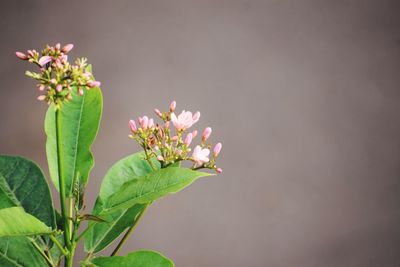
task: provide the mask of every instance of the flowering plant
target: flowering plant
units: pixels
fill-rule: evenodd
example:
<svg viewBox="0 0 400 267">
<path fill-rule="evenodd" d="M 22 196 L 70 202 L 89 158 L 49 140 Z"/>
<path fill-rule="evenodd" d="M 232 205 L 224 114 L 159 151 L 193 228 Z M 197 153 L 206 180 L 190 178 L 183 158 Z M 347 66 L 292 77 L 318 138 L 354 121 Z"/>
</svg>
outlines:
<svg viewBox="0 0 400 267">
<path fill-rule="evenodd" d="M 68 60 L 68 54 L 73 47 L 72 43 L 64 46 L 58 44 L 54 46 L 46 46 L 40 53 L 34 50 L 15 53 L 20 59 L 29 61 L 38 67 L 38 72 L 27 71 L 26 75 L 36 80 L 38 89 L 41 93 L 38 100 L 47 102 L 49 106 L 45 119 L 45 131 L 47 136 L 46 149 L 50 177 L 59 194 L 60 212 L 54 207 L 48 184 L 41 169 L 33 162 L 23 157 L 0 155 L 0 266 L 61 266 L 72 266 L 77 245 L 80 241 L 84 241 L 84 248 L 88 256 L 80 261 L 81 266 L 115 266 L 168 267 L 173 266 L 173 262 L 159 253 L 151 250 L 142 250 L 130 253 L 125 256 L 117 256 L 119 250 L 133 231 L 148 207 L 159 198 L 180 191 L 199 178 L 210 174 L 199 169 L 208 169 L 219 173 L 223 171 L 215 164 L 221 150 L 221 142 L 212 147 L 208 142 L 211 131 L 210 126 L 205 129 L 198 144 L 192 150 L 191 145 L 197 135 L 197 131 L 188 131 L 200 118 L 200 112 L 182 111 L 178 116 L 175 112 L 176 102 L 171 103 L 168 111 L 164 112 L 155 109 L 159 122 L 145 115 L 129 122 L 130 136 L 144 150 L 122 159 L 112 166 L 103 179 L 98 197 L 91 212 L 86 212 L 85 192 L 91 170 L 94 164 L 91 148 L 98 131 L 102 112 L 102 96 L 100 88 L 100 82 L 95 80 L 90 66 L 85 58 L 77 59 L 72 65 Z M 115 242 L 122 235 L 110 256 L 99 255 L 103 250 Z"/>
</svg>

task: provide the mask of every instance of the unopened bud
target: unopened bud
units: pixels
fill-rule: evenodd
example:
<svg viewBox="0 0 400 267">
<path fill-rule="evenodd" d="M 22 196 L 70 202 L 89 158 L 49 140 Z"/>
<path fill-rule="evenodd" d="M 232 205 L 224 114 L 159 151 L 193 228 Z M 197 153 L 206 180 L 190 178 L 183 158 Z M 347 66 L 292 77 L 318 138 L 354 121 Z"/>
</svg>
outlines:
<svg viewBox="0 0 400 267">
<path fill-rule="evenodd" d="M 163 156 L 159 155 L 157 156 L 157 160 L 162 161 L 164 160 Z"/>
<path fill-rule="evenodd" d="M 74 45 L 72 44 L 68 44 L 64 46 L 61 50 L 62 52 L 67 53 L 73 49 Z"/>
<path fill-rule="evenodd" d="M 213 153 L 216 158 L 219 154 L 221 150 L 222 146 L 222 145 L 221 143 L 217 143 L 214 148 Z"/>
<path fill-rule="evenodd" d="M 63 88 L 64 87 L 60 84 L 57 84 L 56 88 L 57 92 L 61 92 Z"/>
<path fill-rule="evenodd" d="M 154 110 L 154 111 L 158 117 L 159 116 L 161 119 L 163 115 L 160 111 L 161 110 L 155 109 Z"/>
<path fill-rule="evenodd" d="M 17 57 L 23 60 L 27 60 L 28 58 L 29 57 L 25 54 L 21 52 L 17 52 L 15 53 Z"/>
<path fill-rule="evenodd" d="M 153 128 L 154 126 L 154 122 L 153 118 L 150 118 L 148 124 L 148 128 Z"/>
<path fill-rule="evenodd" d="M 84 95 L 84 92 L 82 88 L 79 88 L 78 91 L 79 95 L 82 96 Z"/>
<path fill-rule="evenodd" d="M 170 104 L 170 112 L 173 112 L 175 110 L 176 106 L 176 101 L 172 101 Z"/>
<path fill-rule="evenodd" d="M 136 133 L 137 132 L 137 128 L 136 124 L 134 120 L 130 120 L 129 123 L 130 128 L 133 133 Z"/>
<path fill-rule="evenodd" d="M 149 120 L 147 116 L 144 116 L 142 119 L 141 126 L 143 129 L 147 129 Z"/>
<path fill-rule="evenodd" d="M 37 97 L 37 100 L 42 101 L 44 101 L 46 99 L 46 95 L 41 95 Z"/>
<path fill-rule="evenodd" d="M 38 60 L 39 65 L 43 67 L 44 66 L 52 60 L 53 59 L 49 56 L 42 56 L 39 60 L 39 62 Z"/>
<path fill-rule="evenodd" d="M 218 173 L 222 173 L 223 172 L 222 168 L 217 168 L 216 171 Z"/>
<path fill-rule="evenodd" d="M 87 84 L 90 88 L 97 87 L 98 87 L 102 84 L 98 81 L 93 81 L 91 80 L 87 82 Z"/>
<path fill-rule="evenodd" d="M 191 143 L 193 138 L 192 133 L 188 133 L 184 141 L 186 145 L 186 146 L 190 146 Z"/>
<path fill-rule="evenodd" d="M 205 141 L 210 137 L 212 130 L 210 127 L 207 127 L 203 132 L 202 136 L 202 140 Z"/>
<path fill-rule="evenodd" d="M 193 138 L 195 138 L 197 136 L 198 132 L 197 130 L 194 130 L 192 133 Z"/>
<path fill-rule="evenodd" d="M 176 136 L 171 137 L 171 140 L 174 141 L 178 141 L 178 136 L 174 135 Z"/>
<path fill-rule="evenodd" d="M 58 51 L 61 47 L 60 43 L 57 43 L 55 46 L 55 47 Z"/>
<path fill-rule="evenodd" d="M 170 122 L 168 121 L 166 122 L 165 123 L 164 128 L 167 129 L 170 127 Z"/>
<path fill-rule="evenodd" d="M 39 91 L 44 91 L 45 87 L 46 86 L 42 84 L 38 84 L 37 87 Z"/>
</svg>

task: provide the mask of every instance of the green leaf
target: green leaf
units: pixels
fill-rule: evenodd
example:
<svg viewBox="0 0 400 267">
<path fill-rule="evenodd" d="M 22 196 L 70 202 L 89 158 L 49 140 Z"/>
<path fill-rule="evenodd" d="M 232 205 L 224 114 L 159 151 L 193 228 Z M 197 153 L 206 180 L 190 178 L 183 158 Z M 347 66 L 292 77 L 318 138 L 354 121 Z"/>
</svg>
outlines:
<svg viewBox="0 0 400 267">
<path fill-rule="evenodd" d="M 14 207 L 10 208 L 0 209 L 0 237 L 9 236 L 23 236 L 36 235 L 49 234 L 53 232 L 53 230 L 35 217 L 25 212 L 22 207 Z"/>
<path fill-rule="evenodd" d="M 43 257 L 40 254 L 34 247 L 28 237 L 0 237 L 0 266 L 9 267 L 40 267 L 47 266 L 47 264 Z"/>
<path fill-rule="evenodd" d="M 107 221 L 106 223 L 99 223 L 91 222 L 90 229 L 85 236 L 85 250 L 89 252 L 96 253 L 104 249 L 122 233 L 134 223 L 135 223 L 135 218 L 144 210 L 144 205 L 139 204 L 127 209 L 120 209 L 103 215 L 103 202 L 107 200 L 110 196 L 119 190 L 123 186 L 125 182 L 143 177 L 152 171 L 151 167 L 145 159 L 144 161 L 144 153 L 136 153 L 125 158 L 119 161 L 110 168 L 102 182 L 99 195 L 94 208 L 92 214 L 102 216 L 100 217 Z M 159 168 L 158 161 L 154 160 L 153 164 Z"/>
<path fill-rule="evenodd" d="M 64 103 L 61 108 L 61 128 L 60 132 L 62 141 L 61 158 L 63 166 L 63 174 L 65 179 L 66 197 L 72 197 L 74 181 L 77 177 L 80 183 L 86 185 L 89 174 L 94 164 L 94 160 L 90 148 L 94 141 L 98 131 L 102 112 L 102 96 L 100 88 L 94 88 L 86 91 L 83 96 L 79 96 L 75 89 L 73 93 L 73 99 L 69 102 Z M 47 137 L 46 149 L 49 168 L 51 178 L 57 189 L 59 188 L 57 153 L 56 127 L 55 118 L 56 114 L 54 105 L 51 105 L 47 112 L 45 122 L 45 130 Z"/>
<path fill-rule="evenodd" d="M 176 167 L 170 167 L 154 171 L 144 177 L 126 182 L 120 189 L 108 198 L 104 204 L 104 208 L 106 212 L 121 208 L 129 208 L 136 204 L 142 204 L 151 202 L 159 198 L 169 194 L 178 192 L 188 186 L 198 178 L 211 175 L 210 173 L 201 172 L 186 168 Z"/>
<path fill-rule="evenodd" d="M 9 156 L 0 156 L 0 209 L 15 207 L 22 207 L 27 212 L 54 229 L 56 228 L 55 215 L 49 188 L 42 172 L 36 164 L 28 160 L 21 157 Z"/>
<path fill-rule="evenodd" d="M 123 267 L 133 267 L 131 266 L 138 267 L 173 267 L 174 263 L 169 259 L 157 252 L 153 251 L 141 251 L 137 251 L 129 254 L 125 256 L 101 257 L 96 258 L 91 261 L 95 266 L 102 267 L 116 267 L 114 266 Z"/>
</svg>

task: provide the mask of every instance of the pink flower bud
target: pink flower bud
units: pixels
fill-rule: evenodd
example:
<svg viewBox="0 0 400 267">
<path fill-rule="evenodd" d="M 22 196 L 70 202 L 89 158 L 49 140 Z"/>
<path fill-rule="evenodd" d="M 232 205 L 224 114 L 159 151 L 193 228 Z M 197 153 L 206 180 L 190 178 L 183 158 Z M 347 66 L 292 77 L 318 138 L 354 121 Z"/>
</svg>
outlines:
<svg viewBox="0 0 400 267">
<path fill-rule="evenodd" d="M 163 156 L 159 155 L 157 156 L 157 160 L 162 161 L 164 160 Z"/>
<path fill-rule="evenodd" d="M 61 50 L 62 52 L 67 53 L 73 49 L 74 45 L 72 44 L 68 44 L 64 46 Z"/>
<path fill-rule="evenodd" d="M 84 95 L 84 92 L 82 88 L 79 88 L 78 91 L 79 95 L 82 96 Z"/>
<path fill-rule="evenodd" d="M 150 118 L 148 124 L 148 128 L 153 128 L 154 126 L 154 122 L 153 118 Z"/>
<path fill-rule="evenodd" d="M 147 116 L 144 116 L 142 119 L 141 126 L 143 129 L 147 129 L 149 120 Z"/>
<path fill-rule="evenodd" d="M 165 123 L 164 128 L 167 129 L 170 127 L 170 122 L 168 121 L 166 122 Z"/>
<path fill-rule="evenodd" d="M 44 91 L 45 87 L 46 86 L 42 84 L 38 84 L 37 87 L 39 91 Z"/>
<path fill-rule="evenodd" d="M 42 56 L 39 60 L 39 62 L 38 60 L 39 65 L 43 67 L 44 66 L 52 60 L 53 59 L 49 56 Z"/>
<path fill-rule="evenodd" d="M 197 136 L 198 132 L 197 130 L 194 130 L 192 133 L 193 138 L 195 138 Z"/>
<path fill-rule="evenodd" d="M 52 79 L 49 81 L 53 84 L 56 84 L 57 82 L 57 80 L 56 79 Z"/>
<path fill-rule="evenodd" d="M 46 99 L 46 95 L 41 95 L 37 97 L 37 100 L 42 101 L 44 101 Z"/>
<path fill-rule="evenodd" d="M 170 112 L 173 112 L 175 110 L 176 106 L 176 101 L 172 101 L 170 104 Z"/>
<path fill-rule="evenodd" d="M 216 171 L 218 173 L 222 173 L 223 170 L 221 168 L 217 168 Z"/>
<path fill-rule="evenodd" d="M 198 110 L 193 116 L 192 118 L 193 122 L 194 123 L 198 122 L 200 117 L 200 113 Z"/>
<path fill-rule="evenodd" d="M 161 110 L 155 109 L 154 110 L 154 111 L 158 117 L 159 116 L 161 119 L 163 115 L 162 114 L 160 111 Z"/>
<path fill-rule="evenodd" d="M 133 133 L 136 133 L 137 132 L 137 128 L 136 124 L 134 120 L 130 120 L 129 123 L 130 128 Z"/>
<path fill-rule="evenodd" d="M 192 133 L 188 133 L 184 141 L 184 143 L 187 145 L 185 146 L 190 146 L 191 143 L 193 138 Z"/>
<path fill-rule="evenodd" d="M 56 88 L 57 92 L 61 92 L 63 88 L 64 87 L 60 84 L 57 84 Z"/>
<path fill-rule="evenodd" d="M 202 140 L 205 141 L 210 137 L 212 130 L 210 127 L 207 127 L 203 132 L 202 136 Z"/>
<path fill-rule="evenodd" d="M 27 52 L 29 56 L 30 57 L 34 57 L 34 52 L 32 50 L 28 50 Z"/>
<path fill-rule="evenodd" d="M 55 46 L 56 49 L 59 50 L 61 46 L 60 43 L 57 43 Z"/>
<path fill-rule="evenodd" d="M 178 141 L 178 136 L 174 135 L 176 136 L 171 137 L 171 140 L 174 141 Z"/>
<path fill-rule="evenodd" d="M 98 87 L 102 84 L 98 81 L 93 81 L 91 80 L 87 82 L 87 84 L 90 88 L 97 87 Z"/>
<path fill-rule="evenodd" d="M 222 146 L 222 145 L 221 143 L 217 143 L 214 148 L 213 152 L 215 157 L 217 157 L 219 154 L 221 150 Z"/>
<path fill-rule="evenodd" d="M 27 60 L 28 58 L 29 57 L 25 54 L 21 52 L 17 52 L 15 53 L 17 57 L 23 60 Z"/>
<path fill-rule="evenodd" d="M 142 125 L 143 119 L 144 118 L 140 117 L 138 119 L 139 125 Z"/>
</svg>

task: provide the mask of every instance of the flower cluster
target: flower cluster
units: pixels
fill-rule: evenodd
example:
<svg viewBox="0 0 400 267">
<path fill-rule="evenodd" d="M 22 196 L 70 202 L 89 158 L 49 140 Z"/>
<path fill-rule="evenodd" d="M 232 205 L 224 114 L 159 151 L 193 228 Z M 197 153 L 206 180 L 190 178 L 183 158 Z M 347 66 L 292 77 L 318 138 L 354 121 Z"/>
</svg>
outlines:
<svg viewBox="0 0 400 267">
<path fill-rule="evenodd" d="M 72 99 L 72 92 L 75 88 L 80 95 L 84 95 L 84 89 L 89 89 L 100 86 L 100 82 L 95 80 L 87 63 L 87 58 L 79 58 L 75 61 L 75 65 L 68 62 L 68 53 L 73 49 L 73 44 L 68 44 L 62 47 L 59 43 L 52 47 L 47 45 L 40 53 L 35 50 L 29 50 L 25 53 L 20 52 L 16 52 L 16 56 L 22 60 L 26 60 L 38 66 L 39 68 L 39 72 L 26 71 L 26 75 L 38 81 L 37 88 L 43 94 L 38 97 L 38 100 L 45 101 L 49 104 L 54 103 L 57 108 L 60 108 L 63 101 L 67 101 Z"/>
<path fill-rule="evenodd" d="M 205 128 L 202 134 L 200 144 L 195 146 L 193 150 L 189 147 L 198 134 L 197 130 L 191 131 L 187 131 L 200 119 L 200 112 L 195 112 L 193 115 L 192 112 L 183 110 L 178 116 L 175 113 L 176 103 L 174 100 L 170 105 L 169 111 L 165 112 L 155 109 L 155 114 L 163 121 L 161 124 L 155 123 L 154 119 L 147 116 L 139 117 L 137 121 L 131 119 L 129 122 L 131 133 L 130 138 L 135 139 L 144 150 L 147 159 L 151 164 L 151 158 L 156 158 L 160 163 L 162 167 L 166 167 L 174 163 L 182 161 L 192 161 L 192 169 L 206 168 L 215 170 L 216 172 L 221 173 L 222 169 L 216 166 L 216 159 L 220 153 L 222 146 L 220 142 L 214 146 L 212 155 L 210 156 L 211 145 L 207 143 L 212 131 L 210 127 Z M 171 123 L 174 128 L 172 130 Z"/>
</svg>

